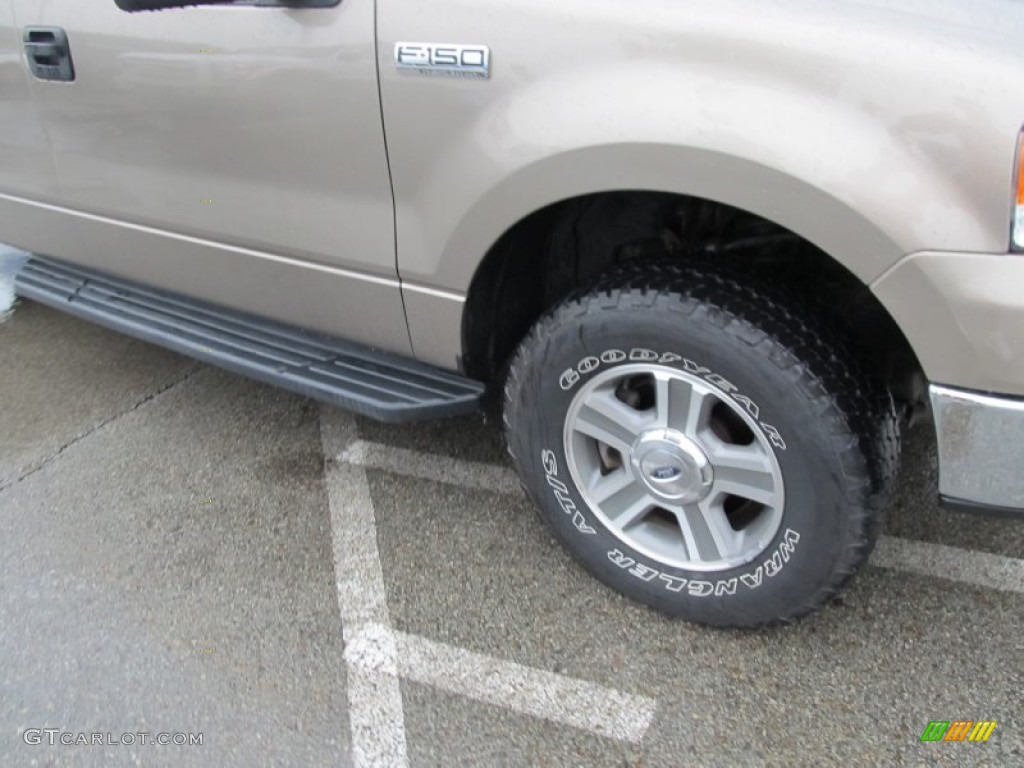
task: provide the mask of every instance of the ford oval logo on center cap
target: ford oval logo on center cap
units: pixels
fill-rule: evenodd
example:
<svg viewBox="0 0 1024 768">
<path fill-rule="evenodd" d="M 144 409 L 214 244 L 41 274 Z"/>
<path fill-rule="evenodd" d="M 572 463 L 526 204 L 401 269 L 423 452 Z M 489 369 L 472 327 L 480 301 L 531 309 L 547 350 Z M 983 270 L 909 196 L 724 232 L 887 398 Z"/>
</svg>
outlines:
<svg viewBox="0 0 1024 768">
<path fill-rule="evenodd" d="M 669 481 L 679 477 L 682 473 L 682 469 L 674 466 L 663 466 L 653 469 L 650 473 L 651 478 L 658 481 Z"/>
</svg>

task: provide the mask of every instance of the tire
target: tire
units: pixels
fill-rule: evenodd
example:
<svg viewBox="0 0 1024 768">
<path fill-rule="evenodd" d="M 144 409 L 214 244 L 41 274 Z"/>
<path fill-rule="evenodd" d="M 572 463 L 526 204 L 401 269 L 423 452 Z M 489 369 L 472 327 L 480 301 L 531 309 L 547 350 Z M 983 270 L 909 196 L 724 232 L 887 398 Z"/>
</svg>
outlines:
<svg viewBox="0 0 1024 768">
<path fill-rule="evenodd" d="M 856 362 L 824 320 L 778 288 L 753 287 L 705 268 L 636 263 L 608 274 L 592 289 L 568 299 L 540 320 L 520 346 L 510 366 L 505 391 L 505 438 L 522 482 L 542 518 L 573 556 L 609 587 L 669 614 L 708 625 L 747 627 L 792 620 L 810 612 L 836 593 L 866 560 L 880 531 L 889 481 L 895 475 L 899 450 L 899 423 L 888 391 L 858 370 Z"/>
</svg>

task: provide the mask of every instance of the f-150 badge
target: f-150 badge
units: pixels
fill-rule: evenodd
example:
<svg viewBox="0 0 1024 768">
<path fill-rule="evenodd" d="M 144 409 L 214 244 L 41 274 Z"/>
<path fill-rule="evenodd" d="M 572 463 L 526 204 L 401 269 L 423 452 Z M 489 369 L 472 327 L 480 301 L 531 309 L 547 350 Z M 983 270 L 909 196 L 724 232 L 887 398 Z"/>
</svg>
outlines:
<svg viewBox="0 0 1024 768">
<path fill-rule="evenodd" d="M 485 79 L 490 75 L 490 50 L 488 46 L 426 43 L 400 42 L 395 45 L 395 61 L 399 69 L 419 72 L 425 74 Z"/>
</svg>

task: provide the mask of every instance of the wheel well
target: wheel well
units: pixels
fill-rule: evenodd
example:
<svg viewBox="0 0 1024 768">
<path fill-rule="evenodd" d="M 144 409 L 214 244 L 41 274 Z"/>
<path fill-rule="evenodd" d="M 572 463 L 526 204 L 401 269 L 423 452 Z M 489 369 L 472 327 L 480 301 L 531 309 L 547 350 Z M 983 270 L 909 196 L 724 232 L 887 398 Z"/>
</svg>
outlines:
<svg viewBox="0 0 1024 768">
<path fill-rule="evenodd" d="M 508 360 L 533 324 L 550 308 L 612 266 L 627 261 L 650 258 L 698 260 L 712 268 L 720 262 L 752 281 L 779 282 L 822 305 L 848 337 L 865 368 L 883 379 L 899 402 L 919 410 L 924 401 L 925 381 L 920 365 L 902 331 L 871 291 L 851 272 L 811 243 L 783 227 L 751 213 L 711 200 L 656 192 L 616 191 L 571 198 L 534 212 L 510 228 L 488 252 L 470 285 L 463 321 L 464 368 L 471 377 L 494 382 L 500 380 Z"/>
</svg>

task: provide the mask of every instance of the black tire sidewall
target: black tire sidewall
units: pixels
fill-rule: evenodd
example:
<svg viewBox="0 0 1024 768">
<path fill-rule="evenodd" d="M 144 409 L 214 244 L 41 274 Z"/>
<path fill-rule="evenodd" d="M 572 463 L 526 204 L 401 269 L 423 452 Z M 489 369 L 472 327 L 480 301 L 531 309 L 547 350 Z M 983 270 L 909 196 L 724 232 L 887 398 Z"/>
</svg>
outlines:
<svg viewBox="0 0 1024 768">
<path fill-rule="evenodd" d="M 523 363 L 524 372 L 513 397 L 509 439 L 522 475 L 542 515 L 569 550 L 593 573 L 617 590 L 661 610 L 707 624 L 752 625 L 803 612 L 801 606 L 815 604 L 818 592 L 833 582 L 834 570 L 856 529 L 848 520 L 857 506 L 849 504 L 850 483 L 842 461 L 852 437 L 823 391 L 807 391 L 801 362 L 785 354 L 785 340 L 763 339 L 754 345 L 746 338 L 757 332 L 700 305 L 685 318 L 657 307 L 593 312 L 561 324 L 542 340 L 541 352 Z M 591 378 L 615 368 L 654 360 L 659 364 L 694 375 L 715 387 L 720 397 L 755 418 L 775 452 L 782 473 L 786 499 L 780 528 L 772 541 L 754 561 L 729 570 L 705 572 L 674 568 L 636 550 L 607 530 L 582 498 L 571 477 L 564 447 L 564 420 L 575 395 Z"/>
</svg>

